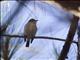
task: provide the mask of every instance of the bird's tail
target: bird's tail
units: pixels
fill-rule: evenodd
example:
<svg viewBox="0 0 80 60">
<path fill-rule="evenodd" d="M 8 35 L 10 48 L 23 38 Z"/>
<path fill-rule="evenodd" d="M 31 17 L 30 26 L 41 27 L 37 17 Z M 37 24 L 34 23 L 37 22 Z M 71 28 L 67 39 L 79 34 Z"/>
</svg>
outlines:
<svg viewBox="0 0 80 60">
<path fill-rule="evenodd" d="M 29 47 L 29 44 L 30 40 L 27 40 L 26 47 Z"/>
<path fill-rule="evenodd" d="M 30 42 L 32 43 L 33 42 L 33 38 L 32 39 L 27 39 L 26 47 L 29 47 L 30 44 Z M 26 40 L 26 39 L 25 39 Z M 31 40 L 31 41 L 30 41 Z"/>
<path fill-rule="evenodd" d="M 29 47 L 30 43 L 30 39 L 27 39 L 26 47 Z"/>
<path fill-rule="evenodd" d="M 24 43 L 26 40 L 26 38 L 24 38 Z"/>
</svg>

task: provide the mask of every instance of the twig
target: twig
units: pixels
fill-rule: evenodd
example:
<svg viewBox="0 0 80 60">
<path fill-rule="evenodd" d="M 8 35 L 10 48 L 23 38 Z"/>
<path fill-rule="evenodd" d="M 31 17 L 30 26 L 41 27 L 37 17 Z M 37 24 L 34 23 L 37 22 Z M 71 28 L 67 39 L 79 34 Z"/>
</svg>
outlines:
<svg viewBox="0 0 80 60">
<path fill-rule="evenodd" d="M 52 37 L 40 36 L 36 36 L 33 38 L 38 39 L 45 39 L 56 40 L 61 41 L 65 41 L 65 39 L 56 38 Z M 24 36 L 18 35 L 12 35 L 8 34 L 4 34 L 0 36 L 7 37 L 14 37 L 23 38 L 27 38 L 27 36 L 25 34 Z M 79 42 L 73 41 L 72 42 L 76 44 Z"/>
</svg>

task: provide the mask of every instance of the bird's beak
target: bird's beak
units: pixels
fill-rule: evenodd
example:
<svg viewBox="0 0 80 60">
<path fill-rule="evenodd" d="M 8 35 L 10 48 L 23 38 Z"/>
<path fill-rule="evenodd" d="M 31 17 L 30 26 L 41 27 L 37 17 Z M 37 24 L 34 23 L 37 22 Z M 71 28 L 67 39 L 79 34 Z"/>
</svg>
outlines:
<svg viewBox="0 0 80 60">
<path fill-rule="evenodd" d="M 38 21 L 37 19 L 36 22 Z"/>
</svg>

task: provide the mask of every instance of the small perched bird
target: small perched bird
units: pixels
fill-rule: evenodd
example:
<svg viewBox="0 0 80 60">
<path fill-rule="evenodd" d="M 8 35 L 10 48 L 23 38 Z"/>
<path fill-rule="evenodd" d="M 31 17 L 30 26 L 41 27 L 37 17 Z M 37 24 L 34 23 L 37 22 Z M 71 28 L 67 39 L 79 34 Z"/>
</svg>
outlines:
<svg viewBox="0 0 80 60">
<path fill-rule="evenodd" d="M 29 47 L 30 41 L 30 39 L 32 44 L 34 38 L 37 31 L 37 29 L 36 22 L 39 20 L 31 19 L 30 19 L 28 23 L 24 26 L 24 35 L 28 36 L 27 37 L 27 40 L 26 47 Z M 26 41 L 26 38 L 24 38 L 24 41 Z"/>
</svg>

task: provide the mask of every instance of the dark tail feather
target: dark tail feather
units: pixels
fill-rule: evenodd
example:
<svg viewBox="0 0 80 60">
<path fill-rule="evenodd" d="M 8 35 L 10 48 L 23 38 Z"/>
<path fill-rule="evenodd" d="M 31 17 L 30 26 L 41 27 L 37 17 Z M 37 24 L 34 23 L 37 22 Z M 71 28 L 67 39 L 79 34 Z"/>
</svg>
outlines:
<svg viewBox="0 0 80 60">
<path fill-rule="evenodd" d="M 31 41 L 27 40 L 26 47 L 29 47 L 29 42 Z"/>
<path fill-rule="evenodd" d="M 24 38 L 24 43 L 26 40 L 26 38 Z"/>
<path fill-rule="evenodd" d="M 31 44 L 33 41 L 33 37 L 31 40 Z"/>
</svg>

